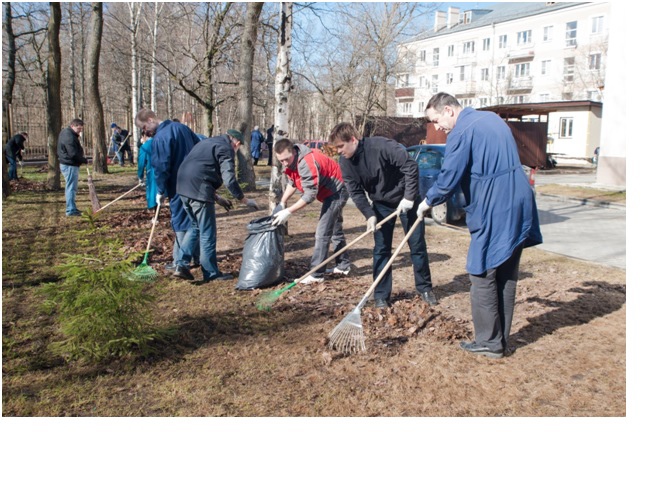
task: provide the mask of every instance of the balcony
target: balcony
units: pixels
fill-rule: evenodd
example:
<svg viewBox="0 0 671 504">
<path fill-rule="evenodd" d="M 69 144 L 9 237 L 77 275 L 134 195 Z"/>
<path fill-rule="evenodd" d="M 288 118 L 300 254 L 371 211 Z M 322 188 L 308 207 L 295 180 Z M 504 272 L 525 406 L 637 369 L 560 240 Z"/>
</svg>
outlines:
<svg viewBox="0 0 671 504">
<path fill-rule="evenodd" d="M 401 88 L 395 89 L 395 98 L 398 99 L 413 99 L 414 97 L 415 92 L 415 88 L 411 87 L 403 87 L 405 88 Z"/>
<path fill-rule="evenodd" d="M 466 98 L 475 96 L 476 92 L 476 83 L 472 81 L 459 81 L 452 83 L 449 87 L 449 92 L 456 98 Z"/>
<path fill-rule="evenodd" d="M 533 48 L 527 47 L 523 49 L 511 50 L 507 54 L 509 64 L 521 62 L 530 61 L 534 59 L 535 55 Z"/>
<path fill-rule="evenodd" d="M 512 78 L 510 82 L 509 89 L 512 93 L 519 92 L 527 92 L 532 90 L 533 86 L 533 77 L 523 77 L 521 78 Z"/>
</svg>

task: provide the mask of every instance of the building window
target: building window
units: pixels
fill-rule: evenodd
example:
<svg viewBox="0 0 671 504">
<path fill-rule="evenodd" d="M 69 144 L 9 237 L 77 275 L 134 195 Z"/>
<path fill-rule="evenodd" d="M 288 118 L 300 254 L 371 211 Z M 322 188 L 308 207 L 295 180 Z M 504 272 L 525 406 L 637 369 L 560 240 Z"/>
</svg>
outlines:
<svg viewBox="0 0 671 504">
<path fill-rule="evenodd" d="M 482 68 L 481 71 L 481 80 L 484 81 L 489 81 L 489 68 Z"/>
<path fill-rule="evenodd" d="M 448 84 L 448 85 L 453 83 L 454 77 L 452 73 L 447 73 L 446 76 L 446 84 Z"/>
<path fill-rule="evenodd" d="M 541 102 L 546 102 L 550 101 L 550 95 L 546 93 L 544 93 L 539 95 L 539 98 Z"/>
<path fill-rule="evenodd" d="M 421 50 L 419 53 L 419 61 L 421 62 L 425 62 L 426 60 L 426 52 L 425 50 Z"/>
<path fill-rule="evenodd" d="M 530 64 L 528 63 L 523 63 L 519 64 L 515 64 L 515 76 L 516 78 L 520 78 L 529 76 L 530 72 Z"/>
<path fill-rule="evenodd" d="M 460 22 L 464 24 L 470 24 L 472 19 L 472 12 L 470 11 L 464 11 L 460 16 Z"/>
<path fill-rule="evenodd" d="M 418 102 L 418 111 L 419 113 L 423 113 L 425 111 L 425 107 L 424 102 Z"/>
<path fill-rule="evenodd" d="M 548 42 L 552 41 L 553 30 L 553 26 L 547 26 L 543 28 L 543 42 Z"/>
<path fill-rule="evenodd" d="M 577 21 L 573 21 L 566 24 L 566 47 L 573 47 L 577 45 L 577 39 L 576 41 L 577 33 Z"/>
<path fill-rule="evenodd" d="M 437 93 L 438 91 L 438 80 L 439 76 L 437 75 L 432 75 L 431 82 L 431 87 L 432 93 Z"/>
<path fill-rule="evenodd" d="M 490 38 L 484 38 L 483 41 L 482 47 L 483 51 L 489 51 L 490 49 Z"/>
<path fill-rule="evenodd" d="M 506 67 L 504 66 L 497 66 L 496 73 L 496 79 L 499 80 L 504 80 L 506 76 Z"/>
<path fill-rule="evenodd" d="M 400 74 L 398 78 L 398 87 L 408 87 L 409 78 L 409 74 Z"/>
<path fill-rule="evenodd" d="M 421 89 L 427 87 L 428 84 L 424 76 L 420 76 L 419 79 L 419 86 L 417 86 Z"/>
<path fill-rule="evenodd" d="M 593 101 L 599 101 L 600 95 L 598 90 L 588 90 L 587 92 L 587 96 L 588 100 Z"/>
<path fill-rule="evenodd" d="M 404 114 L 410 114 L 411 112 L 411 102 L 401 103 L 401 112 Z"/>
<path fill-rule="evenodd" d="M 575 57 L 564 58 L 564 82 L 572 82 L 574 77 L 575 65 Z"/>
<path fill-rule="evenodd" d="M 505 100 L 504 97 L 500 96 L 499 95 L 496 99 L 497 104 L 499 105 L 504 104 Z"/>
<path fill-rule="evenodd" d="M 517 44 L 518 46 L 530 44 L 531 43 L 531 39 L 532 31 L 530 30 L 525 30 L 527 31 L 518 32 L 517 35 Z"/>
<path fill-rule="evenodd" d="M 549 75 L 550 73 L 550 68 L 551 60 L 544 60 L 542 61 L 541 62 L 541 75 Z"/>
<path fill-rule="evenodd" d="M 499 42 L 498 46 L 501 50 L 502 49 L 507 47 L 507 35 L 500 35 L 499 38 Z"/>
<path fill-rule="evenodd" d="M 572 138 L 573 118 L 560 118 L 560 127 L 559 138 Z"/>
<path fill-rule="evenodd" d="M 523 95 L 513 96 L 513 103 L 518 104 L 522 104 L 528 102 L 528 97 L 527 97 Z"/>
<path fill-rule="evenodd" d="M 457 67 L 459 75 L 458 80 L 461 81 L 465 81 L 466 79 L 466 66 L 459 66 Z"/>
<path fill-rule="evenodd" d="M 589 55 L 589 69 L 592 70 L 599 70 L 601 67 L 601 53 L 595 53 Z"/>
<path fill-rule="evenodd" d="M 449 57 L 453 57 L 454 55 L 454 45 L 449 45 L 447 48 L 447 56 Z"/>
<path fill-rule="evenodd" d="M 475 49 L 475 42 L 473 41 L 468 41 L 463 44 L 463 54 L 470 54 L 474 53 Z"/>
<path fill-rule="evenodd" d="M 591 33 L 594 34 L 598 34 L 603 32 L 604 16 L 600 16 L 592 18 L 591 29 Z"/>
<path fill-rule="evenodd" d="M 481 98 L 480 99 L 480 107 L 487 107 L 489 104 L 489 98 L 485 97 Z"/>
<path fill-rule="evenodd" d="M 433 66 L 439 66 L 439 48 L 434 48 L 433 51 Z"/>
</svg>

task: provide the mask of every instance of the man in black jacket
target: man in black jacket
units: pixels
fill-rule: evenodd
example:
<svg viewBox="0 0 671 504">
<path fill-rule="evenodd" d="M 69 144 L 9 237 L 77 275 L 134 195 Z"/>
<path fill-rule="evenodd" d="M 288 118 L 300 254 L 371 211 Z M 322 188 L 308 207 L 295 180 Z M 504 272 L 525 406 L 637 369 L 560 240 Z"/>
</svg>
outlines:
<svg viewBox="0 0 671 504">
<path fill-rule="evenodd" d="M 81 119 L 74 119 L 69 126 L 63 129 L 59 134 L 57 149 L 61 172 L 65 179 L 66 216 L 78 216 L 82 213 L 77 209 L 75 201 L 79 175 L 79 167 L 87 162 L 79 137 L 83 129 L 84 123 Z"/>
<path fill-rule="evenodd" d="M 258 210 L 258 206 L 254 200 L 245 197 L 236 179 L 235 172 L 235 154 L 243 141 L 243 135 L 237 130 L 229 129 L 226 135 L 204 139 L 197 143 L 183 160 L 177 172 L 176 190 L 182 202 L 183 207 L 190 219 L 193 226 L 198 228 L 199 233 L 189 233 L 180 249 L 180 256 L 173 276 L 190 280 L 194 279 L 188 268 L 197 244 L 196 239 L 200 235 L 200 262 L 204 281 L 233 279 L 233 275 L 221 272 L 218 267 L 216 257 L 216 221 L 215 210 L 216 190 L 224 184 L 235 198 L 250 207 Z"/>
<path fill-rule="evenodd" d="M 129 131 L 121 128 L 116 123 L 112 123 L 111 128 L 114 130 L 113 137 L 114 144 L 115 143 L 120 166 L 124 166 L 125 160 L 125 154 L 128 154 L 129 163 L 133 164 L 133 154 L 131 148 L 131 141 L 129 137 Z"/>
<path fill-rule="evenodd" d="M 17 171 L 17 159 L 22 161 L 22 151 L 24 147 L 25 140 L 29 137 L 27 132 L 20 132 L 11 138 L 5 146 L 5 154 L 9 164 L 9 180 L 18 180 Z"/>
<path fill-rule="evenodd" d="M 351 123 L 339 123 L 330 133 L 329 142 L 334 145 L 340 155 L 339 162 L 345 184 L 354 203 L 367 220 L 368 230 L 375 229 L 379 221 L 400 209 L 403 229 L 407 232 L 417 219 L 417 206 L 419 202 L 419 172 L 417 163 L 411 159 L 403 146 L 393 140 L 382 137 L 361 138 Z M 430 305 L 437 304 L 432 286 L 428 255 L 424 233 L 425 229 L 423 221 L 413 233 L 408 242 L 410 248 L 416 288 L 423 300 Z M 387 222 L 374 234 L 373 267 L 373 276 L 375 280 L 391 258 L 395 218 Z M 376 308 L 389 308 L 392 285 L 391 267 L 374 291 Z"/>
</svg>

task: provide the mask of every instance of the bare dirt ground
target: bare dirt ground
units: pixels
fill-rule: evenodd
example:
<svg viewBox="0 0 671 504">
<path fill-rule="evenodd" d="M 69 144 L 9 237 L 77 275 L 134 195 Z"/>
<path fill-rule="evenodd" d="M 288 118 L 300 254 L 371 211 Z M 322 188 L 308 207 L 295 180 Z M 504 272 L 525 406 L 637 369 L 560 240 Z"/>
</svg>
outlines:
<svg viewBox="0 0 671 504">
<path fill-rule="evenodd" d="M 60 336 L 53 320 L 38 313 L 38 297 L 19 270 L 10 285 L 3 272 L 3 416 L 438 416 L 626 416 L 626 272 L 532 249 L 524 250 L 512 334 L 513 353 L 500 361 L 474 356 L 459 349 L 458 341 L 471 338 L 469 280 L 464 268 L 469 236 L 461 231 L 432 224 L 426 232 L 437 307 L 427 307 L 415 293 L 407 249 L 394 264 L 394 285 L 391 310 L 376 310 L 369 302 L 362 314 L 368 352 L 347 357 L 327 349 L 327 334 L 355 307 L 371 283 L 372 237 L 364 238 L 350 251 L 355 267 L 348 277 L 329 276 L 323 284 L 293 287 L 266 312 L 256 308 L 260 295 L 287 284 L 254 291 L 235 290 L 236 280 L 202 285 L 200 271 L 194 269 L 195 283 L 163 276 L 149 287 L 160 294 L 154 310 L 156 326 L 175 329 L 176 336 L 148 359 L 126 359 L 98 364 L 71 363 L 46 355 L 45 342 Z M 3 204 L 3 271 L 13 269 L 9 255 L 30 254 L 20 240 L 30 233 L 66 238 L 85 223 L 63 216 L 63 194 L 41 193 L 34 188 L 29 199 Z M 123 237 L 127 250 L 144 250 L 153 212 L 147 210 L 140 191 L 101 214 L 98 223 Z M 249 221 L 265 214 L 238 207 L 228 213 L 217 207 L 219 269 L 238 274 Z M 286 281 L 297 278 L 308 270 L 319 206 L 314 204 L 291 218 L 285 242 Z M 162 212 L 150 264 L 159 271 L 171 259 L 172 239 L 167 208 Z M 132 175 L 117 175 L 113 185 L 97 184 L 102 205 L 133 185 Z M 346 235 L 352 240 L 365 230 L 364 217 L 350 204 L 344 213 Z M 49 218 L 32 220 L 14 218 L 20 204 L 24 210 L 46 207 Z M 247 194 L 268 209 L 267 193 L 258 190 Z M 88 203 L 85 180 L 78 197 L 84 209 Z M 397 222 L 395 244 L 402 239 L 402 229 Z"/>
</svg>

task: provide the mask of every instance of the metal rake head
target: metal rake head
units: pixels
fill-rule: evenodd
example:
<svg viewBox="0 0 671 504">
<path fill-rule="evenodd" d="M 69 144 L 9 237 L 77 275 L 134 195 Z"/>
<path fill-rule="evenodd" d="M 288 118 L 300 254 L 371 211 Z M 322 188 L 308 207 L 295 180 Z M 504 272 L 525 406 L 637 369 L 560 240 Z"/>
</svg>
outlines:
<svg viewBox="0 0 671 504">
<path fill-rule="evenodd" d="M 360 310 L 357 308 L 348 314 L 329 334 L 329 347 L 345 354 L 349 354 L 366 351 L 365 340 L 360 313 Z"/>
</svg>

